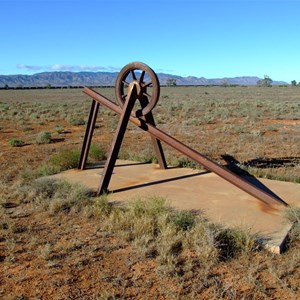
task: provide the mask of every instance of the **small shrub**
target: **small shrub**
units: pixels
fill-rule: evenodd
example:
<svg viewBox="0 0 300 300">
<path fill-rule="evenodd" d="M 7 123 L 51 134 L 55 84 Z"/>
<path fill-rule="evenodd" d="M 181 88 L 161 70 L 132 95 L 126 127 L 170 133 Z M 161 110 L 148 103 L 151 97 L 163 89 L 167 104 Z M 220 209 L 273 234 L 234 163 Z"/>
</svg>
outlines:
<svg viewBox="0 0 300 300">
<path fill-rule="evenodd" d="M 102 145 L 95 144 L 91 144 L 89 152 L 89 158 L 93 159 L 91 160 L 100 161 L 106 159 L 106 154 L 105 150 L 100 146 Z"/>
<path fill-rule="evenodd" d="M 85 122 L 83 118 L 76 118 L 72 117 L 69 121 L 71 125 L 76 126 L 85 125 Z"/>
<path fill-rule="evenodd" d="M 39 144 L 49 144 L 51 141 L 51 133 L 49 132 L 42 131 L 44 132 L 40 132 L 37 136 L 36 139 L 36 143 Z"/>
<path fill-rule="evenodd" d="M 54 196 L 54 198 L 49 205 L 49 209 L 50 213 L 55 214 L 61 212 L 69 212 L 71 209 L 76 211 L 80 211 L 86 206 L 91 203 L 90 197 L 92 193 L 87 188 L 82 186 L 78 184 L 71 184 L 65 181 L 58 181 L 58 188 Z"/>
<path fill-rule="evenodd" d="M 23 140 L 14 138 L 9 140 L 9 144 L 13 147 L 20 147 L 24 145 L 25 144 Z"/>
<path fill-rule="evenodd" d="M 250 229 L 246 229 L 239 227 L 233 228 L 221 228 L 216 236 L 216 238 L 218 245 L 217 245 L 220 250 L 220 255 L 223 259 L 236 257 L 241 254 L 245 254 L 255 250 L 258 248 L 257 239 L 257 235 L 250 233 Z"/>
<path fill-rule="evenodd" d="M 58 185 L 58 181 L 54 179 L 50 178 L 42 178 L 32 182 L 32 188 L 36 196 L 45 199 L 49 199 L 53 198 L 57 191 L 59 187 Z"/>
<path fill-rule="evenodd" d="M 22 178 L 24 183 L 29 182 L 40 177 L 52 175 L 68 169 L 75 168 L 77 167 L 80 159 L 80 154 L 79 150 L 73 150 L 66 150 L 57 153 L 50 157 L 48 161 L 37 168 L 33 170 L 31 169 L 26 169 L 22 174 Z"/>
<path fill-rule="evenodd" d="M 176 267 L 179 261 L 179 257 L 183 250 L 184 235 L 182 231 L 178 231 L 173 224 L 167 222 L 161 229 L 161 231 L 158 237 L 157 246 L 157 259 L 160 264 L 159 271 L 163 273 L 172 275 L 176 273 Z"/>
<path fill-rule="evenodd" d="M 34 129 L 32 127 L 28 126 L 27 126 L 23 128 L 23 131 L 31 131 Z"/>
<path fill-rule="evenodd" d="M 285 210 L 284 215 L 287 220 L 292 223 L 296 223 L 300 224 L 300 208 L 294 207 L 290 207 L 286 209 Z"/>
<path fill-rule="evenodd" d="M 203 263 L 203 267 L 209 268 L 217 261 L 218 257 L 218 250 L 216 240 L 216 231 L 203 219 L 198 216 L 195 219 L 195 223 L 192 229 L 187 232 L 186 237 L 185 243 L 186 243 L 185 247 L 189 249 L 193 249 L 195 252 L 199 261 Z"/>
<path fill-rule="evenodd" d="M 170 207 L 167 206 L 165 198 L 157 196 L 153 196 L 145 199 L 139 199 L 139 198 L 134 201 L 130 203 L 129 209 L 131 213 L 135 216 L 150 215 L 148 216 L 159 217 L 157 216 L 163 215 L 170 211 Z"/>
<path fill-rule="evenodd" d="M 55 131 L 59 134 L 60 134 L 64 132 L 64 127 L 61 125 L 56 125 L 55 127 Z"/>
<path fill-rule="evenodd" d="M 21 175 L 24 183 L 29 182 L 36 179 L 40 177 L 47 176 L 59 173 L 60 172 L 60 168 L 59 166 L 55 166 L 45 163 L 33 170 L 31 169 L 25 169 Z"/>
<path fill-rule="evenodd" d="M 93 207 L 93 215 L 95 215 L 97 217 L 108 217 L 111 213 L 113 209 L 113 205 L 108 201 L 108 196 L 106 195 L 102 195 L 96 199 L 94 204 Z"/>
<path fill-rule="evenodd" d="M 72 184 L 66 181 L 62 180 L 58 180 L 51 178 L 41 178 L 32 182 L 32 190 L 35 195 L 34 201 L 40 204 L 44 209 L 49 211 L 54 214 L 64 211 L 65 212 L 69 212 L 73 207 L 76 211 L 80 210 L 88 204 L 91 203 L 90 199 L 91 193 L 88 189 L 78 184 Z"/>
<path fill-rule="evenodd" d="M 40 247 L 38 251 L 41 258 L 48 261 L 51 259 L 52 249 L 52 245 L 51 247 L 50 243 L 48 243 Z"/>
<path fill-rule="evenodd" d="M 300 239 L 300 208 L 294 207 L 290 207 L 286 209 L 284 213 L 285 218 L 291 223 L 293 224 L 293 225 L 289 233 L 288 239 L 290 244 L 294 242 L 298 242 Z"/>
<path fill-rule="evenodd" d="M 195 224 L 195 217 L 191 212 L 185 211 L 178 211 L 170 217 L 170 221 L 180 230 L 187 231 L 185 230 L 190 230 Z"/>
<path fill-rule="evenodd" d="M 146 148 L 146 149 L 139 152 L 131 151 L 126 150 L 122 149 L 121 150 L 118 157 L 119 159 L 135 161 L 147 163 L 157 163 L 157 159 L 155 155 L 152 153 L 151 148 Z"/>
<path fill-rule="evenodd" d="M 111 230 L 122 238 L 127 241 L 134 241 L 140 239 L 144 236 L 148 236 L 149 240 L 153 239 L 159 232 L 158 225 L 158 219 L 167 214 L 171 210 L 166 204 L 165 198 L 157 197 L 152 197 L 145 200 L 138 199 L 130 203 L 127 208 L 121 211 L 119 210 L 114 210 L 112 214 L 109 217 L 106 223 L 107 228 Z"/>
<path fill-rule="evenodd" d="M 68 169 L 75 168 L 77 167 L 79 162 L 80 156 L 80 151 L 76 149 L 77 150 L 72 149 L 74 150 L 65 150 L 54 155 L 49 159 L 48 164 L 58 168 L 60 172 Z"/>
</svg>

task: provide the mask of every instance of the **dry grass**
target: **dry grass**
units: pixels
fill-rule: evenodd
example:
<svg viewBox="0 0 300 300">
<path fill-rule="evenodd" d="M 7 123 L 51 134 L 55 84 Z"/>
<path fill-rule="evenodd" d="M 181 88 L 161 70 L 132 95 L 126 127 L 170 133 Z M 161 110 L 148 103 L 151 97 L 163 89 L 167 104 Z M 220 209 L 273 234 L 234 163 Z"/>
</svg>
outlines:
<svg viewBox="0 0 300 300">
<path fill-rule="evenodd" d="M 247 299 L 268 298 L 273 290 L 288 295 L 291 299 L 297 295 L 298 287 L 294 282 L 299 271 L 300 263 L 299 248 L 295 245 L 299 244 L 299 236 L 294 235 L 290 249 L 280 258 L 257 248 L 256 239 L 247 229 L 237 228 L 230 229 L 210 224 L 200 216 L 196 216 L 188 212 L 180 212 L 172 210 L 163 198 L 136 199 L 127 207 L 116 206 L 108 201 L 108 196 L 103 196 L 99 198 L 90 198 L 88 193 L 80 187 L 58 181 L 54 182 L 47 179 L 39 179 L 28 188 L 21 186 L 8 187 L 1 183 L 8 195 L 14 190 L 16 194 L 23 194 L 22 199 L 49 213 L 49 218 L 68 213 L 78 213 L 78 207 L 89 218 L 94 219 L 101 224 L 101 231 L 121 239 L 125 245 L 129 243 L 133 248 L 140 261 L 152 259 L 156 262 L 158 276 L 170 276 L 182 286 L 186 286 L 181 292 L 188 297 L 193 297 L 206 292 L 208 298 L 224 298 L 239 299 L 243 297 Z M 10 202 L 2 191 L 1 196 L 2 215 L 1 222 L 1 238 L 6 250 L 5 264 L 15 264 L 19 259 L 19 243 L 20 235 L 29 234 L 27 230 L 20 225 L 6 213 L 6 204 Z M 83 249 L 83 244 L 72 240 L 61 249 L 58 243 L 48 238 L 43 241 L 31 240 L 28 247 L 34 250 L 35 255 L 50 267 L 62 264 L 61 257 L 72 256 L 75 249 Z M 294 221 L 298 220 L 298 211 L 294 209 L 287 211 L 290 220 Z M 76 257 L 76 268 L 85 264 L 86 256 L 85 261 Z M 225 274 L 219 273 L 223 268 L 227 268 Z M 187 288 L 187 284 L 191 284 L 191 288 Z M 199 282 L 196 288 L 195 281 Z"/>
<path fill-rule="evenodd" d="M 2 182 L 1 203 L 1 216 L 0 236 L 1 246 L 5 248 L 4 261 L 7 266 L 17 263 L 21 259 L 20 240 L 22 236 L 32 235 L 26 245 L 38 259 L 44 261 L 48 268 L 60 268 L 67 258 L 73 259 L 75 268 L 82 268 L 89 263 L 91 250 L 96 251 L 73 239 L 60 246 L 61 234 L 68 236 L 67 225 L 60 229 L 60 234 L 37 239 L 32 236 L 35 231 L 34 226 L 24 227 L 19 220 L 8 214 L 8 207 L 12 200 L 34 205 L 36 211 L 47 212 L 49 220 L 53 218 L 57 220 L 69 215 L 71 219 L 80 214 L 85 218 L 86 222 L 97 222 L 100 226 L 101 237 L 94 249 L 101 249 L 106 252 L 119 251 L 119 246 L 114 247 L 104 239 L 112 237 L 116 238 L 123 247 L 131 246 L 135 257 L 141 262 L 153 261 L 156 265 L 156 276 L 171 280 L 180 290 L 184 298 L 202 296 L 206 298 L 257 299 L 270 297 L 275 292 L 293 299 L 299 291 L 297 281 L 299 275 L 300 261 L 299 248 L 300 236 L 294 233 L 290 241 L 289 251 L 279 257 L 257 247 L 257 237 L 244 228 L 225 228 L 210 223 L 199 215 L 195 215 L 186 211 L 175 211 L 168 206 L 164 198 L 152 197 L 145 199 L 135 199 L 126 207 L 115 205 L 109 202 L 109 196 L 94 197 L 84 188 L 61 181 L 55 181 L 45 178 L 41 178 L 27 185 L 16 184 L 12 186 Z M 296 208 L 287 211 L 288 219 L 295 222 L 295 228 L 299 229 L 299 212 Z M 175 295 L 173 291 L 166 290 L 165 296 Z M 83 257 L 75 255 L 79 249 Z M 17 284 L 22 284 L 23 280 L 19 279 Z M 120 280 L 125 275 L 120 273 Z M 120 292 L 116 289 L 115 296 Z"/>
</svg>

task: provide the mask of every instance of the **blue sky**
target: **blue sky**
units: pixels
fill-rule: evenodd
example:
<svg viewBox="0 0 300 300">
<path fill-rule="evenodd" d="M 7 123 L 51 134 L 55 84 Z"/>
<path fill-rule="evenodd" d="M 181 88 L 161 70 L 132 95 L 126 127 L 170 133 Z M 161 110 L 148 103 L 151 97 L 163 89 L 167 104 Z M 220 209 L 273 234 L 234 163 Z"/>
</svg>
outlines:
<svg viewBox="0 0 300 300">
<path fill-rule="evenodd" d="M 119 71 L 121 67 L 132 61 L 141 61 L 151 66 L 155 71 L 185 76 L 193 76 L 211 78 L 217 78 L 241 76 L 260 76 L 269 75 L 273 80 L 300 81 L 300 0 L 241 0 L 237 1 L 215 0 L 208 1 L 203 0 L 83 0 L 0 0 L 0 60 L 0 74 L 31 74 L 46 71 Z"/>
</svg>

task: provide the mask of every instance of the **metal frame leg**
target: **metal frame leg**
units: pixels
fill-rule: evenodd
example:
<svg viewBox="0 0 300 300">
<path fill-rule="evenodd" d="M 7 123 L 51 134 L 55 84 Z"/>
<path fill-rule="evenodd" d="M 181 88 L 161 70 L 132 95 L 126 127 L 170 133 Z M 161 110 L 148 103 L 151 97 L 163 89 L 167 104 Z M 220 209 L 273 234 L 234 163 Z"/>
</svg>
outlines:
<svg viewBox="0 0 300 300">
<path fill-rule="evenodd" d="M 93 99 L 91 106 L 90 112 L 85 134 L 83 143 L 79 162 L 78 167 L 78 169 L 84 170 L 86 165 L 87 160 L 91 142 L 94 130 L 98 112 L 100 104 L 94 100 Z"/>
<path fill-rule="evenodd" d="M 119 120 L 115 135 L 112 144 L 109 156 L 106 162 L 102 176 L 99 186 L 97 194 L 98 196 L 104 193 L 108 193 L 108 187 L 112 174 L 120 149 L 125 133 L 132 109 L 133 109 L 135 102 L 137 98 L 137 90 L 134 84 L 129 87 L 129 92 Z"/>
<path fill-rule="evenodd" d="M 159 140 L 151 135 L 150 135 L 154 149 L 159 165 L 161 169 L 167 169 L 167 165 L 163 150 L 160 140 Z M 146 122 L 155 127 L 157 127 L 156 126 L 152 112 L 151 110 L 150 112 L 143 117 Z M 142 109 L 146 107 L 147 106 L 149 102 L 147 97 L 146 96 L 140 99 L 139 99 Z"/>
<path fill-rule="evenodd" d="M 151 135 L 150 135 L 155 152 L 159 165 L 161 169 L 167 169 L 167 165 L 163 150 L 160 140 Z M 150 124 L 154 127 L 156 127 L 154 119 L 152 112 L 151 112 L 146 115 L 145 116 L 145 121 Z"/>
</svg>

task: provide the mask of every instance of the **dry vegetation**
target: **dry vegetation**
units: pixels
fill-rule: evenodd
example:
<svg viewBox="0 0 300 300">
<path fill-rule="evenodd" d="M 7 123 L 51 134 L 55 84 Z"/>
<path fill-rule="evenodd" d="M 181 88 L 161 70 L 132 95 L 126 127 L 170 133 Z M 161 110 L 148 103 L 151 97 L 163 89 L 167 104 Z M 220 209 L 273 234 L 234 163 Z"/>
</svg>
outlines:
<svg viewBox="0 0 300 300">
<path fill-rule="evenodd" d="M 285 253 L 280 256 L 274 255 L 258 247 L 257 238 L 246 229 L 240 228 L 225 229 L 210 223 L 200 215 L 172 210 L 162 198 L 134 199 L 128 207 L 117 206 L 109 202 L 109 196 L 97 198 L 83 187 L 59 181 L 55 181 L 42 177 L 76 166 L 91 101 L 79 90 L 0 90 L 0 162 L 2 171 L 0 177 L 0 298 L 7 299 L 283 299 L 299 299 L 300 255 L 299 209 L 287 210 L 287 219 L 295 223 Z M 238 167 L 257 176 L 296 182 L 300 183 L 300 88 L 296 87 L 178 87 L 174 88 L 162 88 L 160 101 L 153 112 L 159 127 L 222 164 L 226 163 L 234 170 Z M 93 162 L 104 158 L 118 120 L 114 113 L 101 107 L 89 160 Z M 149 161 L 155 161 L 147 136 L 137 128 L 130 125 L 121 152 L 122 158 Z M 169 164 L 183 166 L 197 166 L 168 147 L 164 147 Z M 114 90 L 107 88 L 99 92 L 113 99 Z"/>
</svg>

